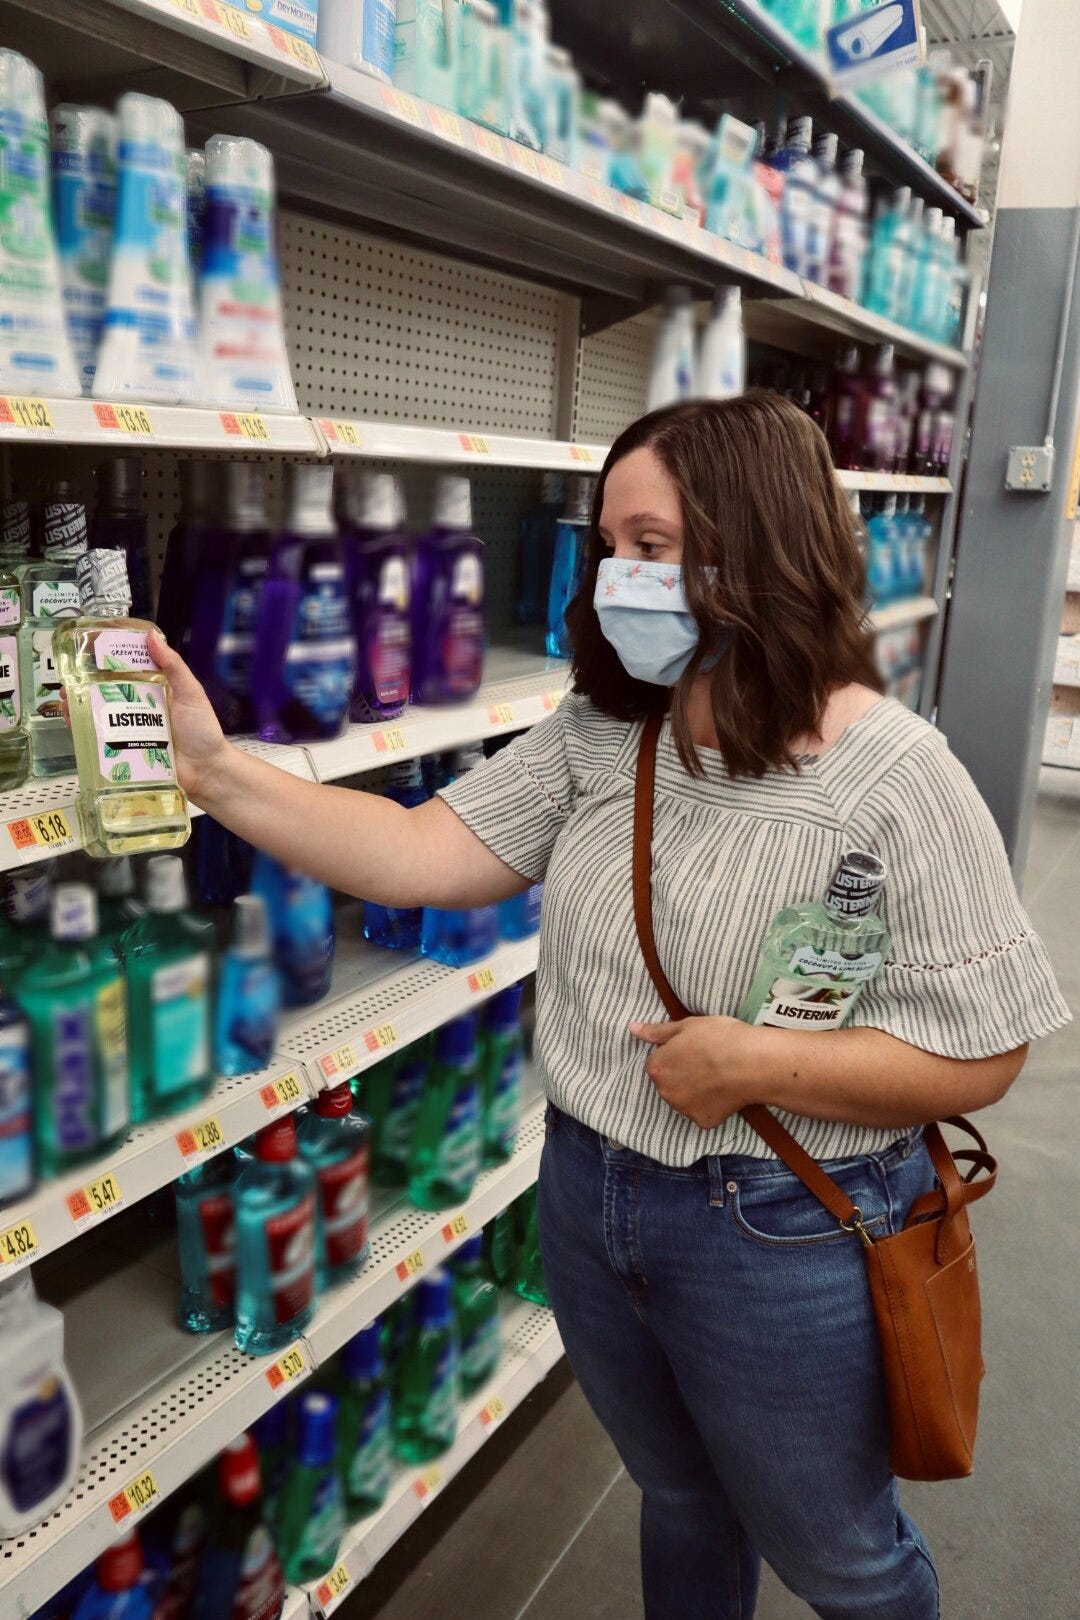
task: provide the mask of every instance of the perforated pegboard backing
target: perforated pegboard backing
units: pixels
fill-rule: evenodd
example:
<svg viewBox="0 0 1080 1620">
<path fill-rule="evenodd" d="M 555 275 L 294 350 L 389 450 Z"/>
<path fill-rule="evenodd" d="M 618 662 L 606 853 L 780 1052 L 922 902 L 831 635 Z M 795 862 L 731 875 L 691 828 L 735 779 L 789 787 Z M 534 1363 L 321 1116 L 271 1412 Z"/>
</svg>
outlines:
<svg viewBox="0 0 1080 1620">
<path fill-rule="evenodd" d="M 645 412 L 649 365 L 656 332 L 655 317 L 648 314 L 618 324 L 584 339 L 581 346 L 575 405 L 574 438 L 582 440 L 609 443 L 628 425 Z"/>
</svg>

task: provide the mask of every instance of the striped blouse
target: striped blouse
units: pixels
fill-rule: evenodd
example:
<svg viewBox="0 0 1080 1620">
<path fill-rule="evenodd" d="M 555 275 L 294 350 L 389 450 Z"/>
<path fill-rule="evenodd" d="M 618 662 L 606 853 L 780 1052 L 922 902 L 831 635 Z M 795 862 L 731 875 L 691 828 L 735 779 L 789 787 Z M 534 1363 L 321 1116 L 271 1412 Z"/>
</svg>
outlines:
<svg viewBox="0 0 1080 1620">
<path fill-rule="evenodd" d="M 1020 905 L 997 828 L 970 778 L 939 733 L 893 700 L 880 700 L 830 748 L 795 771 L 769 770 L 762 779 L 729 777 L 719 752 L 701 749 L 705 777 L 688 775 L 665 725 L 657 758 L 653 880 L 654 927 L 660 958 L 680 1000 L 698 1014 L 734 1015 L 751 981 L 764 932 L 780 907 L 821 898 L 840 854 L 853 846 L 879 854 L 889 873 L 880 908 L 892 936 L 891 955 L 857 1002 L 848 1024 L 875 1027 L 932 1053 L 959 1058 L 988 1057 L 1048 1033 L 1070 1019 L 1044 947 Z M 713 1153 L 769 1157 L 769 1151 L 738 1115 L 706 1131 L 662 1100 L 644 1071 L 648 1050 L 627 1031 L 630 1020 L 663 1021 L 667 1016 L 640 955 L 633 921 L 631 875 L 634 770 L 641 726 L 611 719 L 581 696 L 569 696 L 555 715 L 442 791 L 462 820 L 512 869 L 544 887 L 537 985 L 537 1064 L 544 1091 L 560 1109 L 616 1141 L 668 1165 L 684 1166 Z M 879 1151 L 898 1131 L 816 1120 L 809 1096 L 806 1116 L 778 1115 L 810 1153 L 828 1159 Z"/>
</svg>

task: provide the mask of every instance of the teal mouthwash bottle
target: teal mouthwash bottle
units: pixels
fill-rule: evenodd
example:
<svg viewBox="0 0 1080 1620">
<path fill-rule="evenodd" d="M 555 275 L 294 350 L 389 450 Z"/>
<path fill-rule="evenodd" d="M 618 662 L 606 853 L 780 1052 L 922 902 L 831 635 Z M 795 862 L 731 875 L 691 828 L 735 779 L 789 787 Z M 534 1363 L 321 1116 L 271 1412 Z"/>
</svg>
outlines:
<svg viewBox="0 0 1080 1620">
<path fill-rule="evenodd" d="M 335 1423 L 338 1404 L 332 1395 L 318 1391 L 305 1394 L 300 1401 L 296 1460 L 283 1489 L 277 1512 L 277 1543 L 288 1582 L 297 1583 L 313 1580 L 333 1566 L 346 1525 L 343 1491 L 335 1460 Z"/>
<path fill-rule="evenodd" d="M 220 1076 L 233 1077 L 259 1071 L 270 1063 L 276 1042 L 281 998 L 280 976 L 273 960 L 268 914 L 264 899 L 257 894 L 240 895 L 234 902 L 234 940 L 221 959 L 216 1007 L 214 1067 Z"/>
<path fill-rule="evenodd" d="M 538 1236 L 536 1190 L 535 1186 L 528 1190 L 515 1202 L 514 1211 L 518 1240 L 513 1286 L 516 1293 L 523 1299 L 546 1306 L 550 1303 L 547 1291 Z"/>
<path fill-rule="evenodd" d="M 263 1487 L 264 1514 L 268 1524 L 275 1525 L 278 1504 L 293 1461 L 292 1428 L 292 1407 L 288 1399 L 279 1399 L 255 1422 L 252 1432 L 257 1448 Z"/>
<path fill-rule="evenodd" d="M 486 1264 L 491 1275 L 500 1287 L 512 1287 L 516 1269 L 518 1244 L 513 1205 L 501 1211 L 486 1225 L 483 1232 L 483 1245 Z"/>
<path fill-rule="evenodd" d="M 95 864 L 95 874 L 97 882 L 100 936 L 118 950 L 121 938 L 128 928 L 145 913 L 145 905 L 137 898 L 134 871 L 131 856 L 105 857 Z"/>
<path fill-rule="evenodd" d="M 520 1012 L 523 984 L 518 983 L 496 993 L 484 1009 L 481 1048 L 481 1068 L 483 1084 L 483 1164 L 490 1166 L 505 1162 L 513 1153 L 520 1118 L 521 1086 L 524 1056 Z"/>
<path fill-rule="evenodd" d="M 452 1260 L 453 1296 L 460 1346 L 460 1383 L 463 1396 L 470 1394 L 488 1379 L 497 1367 L 501 1353 L 501 1318 L 498 1288 L 488 1273 L 483 1256 L 483 1237 L 478 1234 L 461 1245 Z"/>
<path fill-rule="evenodd" d="M 462 909 L 424 908 L 421 933 L 421 949 L 426 956 L 445 965 L 459 967 L 471 965 L 494 950 L 498 942 L 499 928 L 499 908 L 494 904 Z M 454 776 L 459 777 L 484 762 L 482 745 L 475 744 L 456 752 L 454 759 Z"/>
<path fill-rule="evenodd" d="M 124 992 L 118 961 L 106 942 L 97 938 L 97 907 L 95 891 L 84 883 L 61 883 L 53 889 L 51 941 L 23 971 L 15 995 L 31 1026 L 35 1093 L 35 1130 L 39 1175 L 52 1177 L 89 1161 L 124 1140 L 130 1124 L 127 1041 Z"/>
<path fill-rule="evenodd" d="M 236 1275 L 233 1193 L 240 1167 L 232 1152 L 224 1152 L 179 1177 L 174 1185 L 181 1278 L 179 1321 L 190 1332 L 208 1332 L 226 1328 L 234 1324 Z"/>
<path fill-rule="evenodd" d="M 127 980 L 131 1037 L 131 1075 L 133 1118 L 139 1123 L 188 1106 L 199 1100 L 212 1085 L 210 985 L 214 945 L 214 924 L 188 911 L 184 865 L 178 856 L 161 855 L 152 857 L 147 866 L 147 913 L 124 934 L 120 947 Z"/>
<path fill-rule="evenodd" d="M 257 1354 L 271 1353 L 293 1342 L 309 1324 L 315 1308 L 315 1192 L 313 1171 L 298 1157 L 295 1121 L 290 1114 L 257 1132 L 254 1158 L 244 1167 L 236 1184 L 237 1275 L 236 1342 L 238 1349 Z"/>
<path fill-rule="evenodd" d="M 408 1180 L 410 1158 L 429 1068 L 428 1043 L 420 1040 L 395 1058 L 385 1061 L 369 1072 L 365 1089 L 365 1103 L 376 1129 L 372 1180 L 379 1186 L 401 1186 Z"/>
<path fill-rule="evenodd" d="M 537 883 L 522 893 L 501 901 L 498 906 L 500 937 L 508 941 L 516 941 L 535 936 L 540 930 L 543 883 Z"/>
<path fill-rule="evenodd" d="M 381 1340 L 381 1326 L 378 1319 L 346 1343 L 339 1359 L 333 1387 L 338 1398 L 336 1457 L 350 1518 L 360 1518 L 380 1508 L 389 1488 L 392 1472 L 391 1411 Z"/>
<path fill-rule="evenodd" d="M 469 1197 L 480 1168 L 482 1140 L 476 1040 L 477 1016 L 468 1014 L 445 1025 L 437 1033 L 434 1059 L 421 1100 L 409 1167 L 408 1196 L 419 1209 L 436 1210 L 462 1203 Z"/>
<path fill-rule="evenodd" d="M 864 985 L 875 976 L 891 944 L 886 926 L 874 908 L 886 876 L 884 865 L 873 854 L 852 850 L 841 857 L 823 900 L 781 909 L 766 932 L 755 977 L 739 1011 L 739 1018 L 746 1023 L 801 1030 L 833 1030 L 843 1025 Z"/>
<path fill-rule="evenodd" d="M 351 1084 L 347 1081 L 320 1093 L 314 1104 L 300 1110 L 297 1127 L 300 1155 L 314 1172 L 317 1197 L 317 1288 L 342 1282 L 359 1272 L 369 1255 L 368 1220 L 369 1147 L 366 1119 L 354 1113 Z"/>
<path fill-rule="evenodd" d="M 451 1277 L 444 1271 L 436 1271 L 416 1285 L 416 1323 L 404 1352 L 397 1377 L 394 1419 L 395 1451 L 406 1463 L 426 1462 L 448 1450 L 456 1437 L 458 1415 L 459 1347 L 453 1309 Z"/>
</svg>

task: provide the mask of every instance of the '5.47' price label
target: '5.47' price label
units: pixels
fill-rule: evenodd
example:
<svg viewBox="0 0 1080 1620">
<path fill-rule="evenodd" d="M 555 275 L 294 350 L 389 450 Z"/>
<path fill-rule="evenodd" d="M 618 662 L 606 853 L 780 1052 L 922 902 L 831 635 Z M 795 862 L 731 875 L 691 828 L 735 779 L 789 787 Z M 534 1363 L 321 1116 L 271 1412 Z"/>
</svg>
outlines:
<svg viewBox="0 0 1080 1620">
<path fill-rule="evenodd" d="M 66 1202 L 75 1225 L 80 1231 L 106 1217 L 122 1207 L 124 1199 L 116 1173 L 108 1173 L 68 1196 Z"/>
</svg>

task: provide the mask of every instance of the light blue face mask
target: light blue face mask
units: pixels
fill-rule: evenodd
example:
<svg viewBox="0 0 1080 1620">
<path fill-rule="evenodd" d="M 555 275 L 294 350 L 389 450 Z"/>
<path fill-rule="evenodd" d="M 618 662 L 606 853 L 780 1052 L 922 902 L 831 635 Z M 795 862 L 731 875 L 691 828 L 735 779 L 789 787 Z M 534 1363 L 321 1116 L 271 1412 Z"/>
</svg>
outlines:
<svg viewBox="0 0 1080 1620">
<path fill-rule="evenodd" d="M 684 672 L 697 647 L 699 639 L 698 626 L 688 610 L 684 592 L 681 565 L 604 558 L 600 563 L 593 601 L 604 636 L 614 648 L 627 673 L 637 680 L 663 686 L 673 686 Z"/>
</svg>

